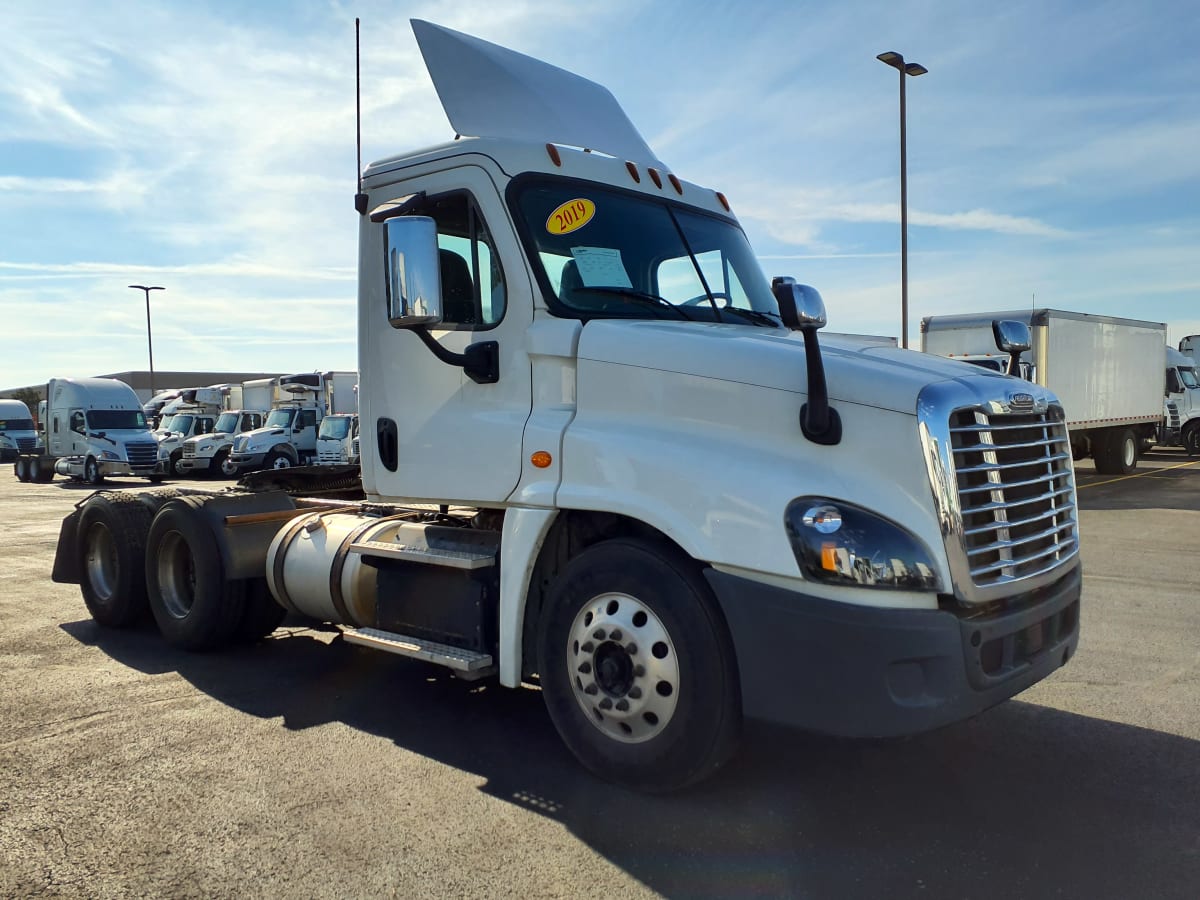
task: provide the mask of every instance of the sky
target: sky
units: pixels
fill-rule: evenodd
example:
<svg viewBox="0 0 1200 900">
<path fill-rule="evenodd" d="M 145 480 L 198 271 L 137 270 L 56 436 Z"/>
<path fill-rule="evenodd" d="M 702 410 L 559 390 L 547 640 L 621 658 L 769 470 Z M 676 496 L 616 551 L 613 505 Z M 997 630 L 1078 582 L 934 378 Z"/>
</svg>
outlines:
<svg viewBox="0 0 1200 900">
<path fill-rule="evenodd" d="M 146 299 L 129 284 L 162 285 L 150 298 L 155 370 L 296 371 L 354 369 L 356 267 L 354 18 L 362 18 L 363 163 L 453 138 L 407 23 L 423 18 L 559 65 L 610 88 L 654 151 L 680 177 L 727 195 L 768 275 L 790 275 L 822 291 L 832 331 L 900 335 L 899 76 L 875 57 L 893 49 L 929 71 L 907 81 L 909 335 L 917 348 L 921 316 L 1040 307 L 1167 322 L 1169 342 L 1200 331 L 1200 23 L 1200 5 L 1191 0 L 1127 2 L 759 2 L 468 0 L 437 2 L 217 0 L 105 2 L 4 0 L 0 19 L 0 390 L 49 379 L 147 368 Z"/>
</svg>

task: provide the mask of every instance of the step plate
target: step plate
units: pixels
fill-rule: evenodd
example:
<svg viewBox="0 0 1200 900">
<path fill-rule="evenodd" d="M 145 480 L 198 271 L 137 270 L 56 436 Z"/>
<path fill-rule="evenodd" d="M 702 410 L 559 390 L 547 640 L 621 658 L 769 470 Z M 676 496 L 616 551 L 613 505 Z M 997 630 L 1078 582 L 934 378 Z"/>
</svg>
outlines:
<svg viewBox="0 0 1200 900">
<path fill-rule="evenodd" d="M 418 563 L 468 570 L 474 570 L 492 567 L 495 563 L 494 554 L 413 546 L 388 541 L 361 541 L 353 544 L 348 548 L 350 552 L 367 556 L 384 557 Z"/>
<path fill-rule="evenodd" d="M 342 636 L 348 642 L 442 665 L 462 674 L 466 677 L 482 677 L 492 673 L 495 669 L 491 655 L 428 640 L 372 628 L 345 629 Z"/>
</svg>

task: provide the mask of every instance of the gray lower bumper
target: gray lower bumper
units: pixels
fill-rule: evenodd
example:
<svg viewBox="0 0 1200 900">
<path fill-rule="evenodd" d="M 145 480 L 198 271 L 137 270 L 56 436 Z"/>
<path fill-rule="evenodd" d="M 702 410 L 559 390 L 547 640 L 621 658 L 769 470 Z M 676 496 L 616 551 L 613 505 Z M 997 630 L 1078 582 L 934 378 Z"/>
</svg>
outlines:
<svg viewBox="0 0 1200 900">
<path fill-rule="evenodd" d="M 1078 564 L 1055 583 L 1026 596 L 1001 612 L 968 620 L 946 610 L 877 609 L 834 602 L 757 583 L 710 569 L 705 572 L 725 615 L 737 654 L 745 715 L 819 732 L 850 737 L 881 737 L 914 734 L 968 718 L 1016 694 L 1053 672 L 1072 656 L 1078 643 L 1081 570 Z"/>
</svg>

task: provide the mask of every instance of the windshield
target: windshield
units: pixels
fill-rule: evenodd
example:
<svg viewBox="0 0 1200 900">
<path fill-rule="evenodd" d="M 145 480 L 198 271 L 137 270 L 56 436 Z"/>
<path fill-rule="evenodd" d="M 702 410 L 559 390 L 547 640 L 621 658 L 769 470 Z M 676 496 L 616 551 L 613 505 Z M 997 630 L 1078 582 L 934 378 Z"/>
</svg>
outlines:
<svg viewBox="0 0 1200 900">
<path fill-rule="evenodd" d="M 277 409 L 270 412 L 265 423 L 266 427 L 281 428 L 290 428 L 294 417 L 296 413 L 296 409 Z"/>
<path fill-rule="evenodd" d="M 24 419 L 18 419 L 0 420 L 0 432 L 11 431 L 34 431 L 34 424 L 31 418 Z"/>
<path fill-rule="evenodd" d="M 88 429 L 95 431 L 108 430 L 133 429 L 143 430 L 147 428 L 145 416 L 141 410 L 91 410 L 86 413 Z"/>
<path fill-rule="evenodd" d="M 628 195 L 589 183 L 554 179 L 524 181 L 515 198 L 532 258 L 549 305 L 562 315 L 680 319 L 731 322 L 756 325 L 780 326 L 777 303 L 741 229 L 733 222 L 650 198 Z"/>
<path fill-rule="evenodd" d="M 239 416 L 237 412 L 225 412 L 220 415 L 216 421 L 214 428 L 214 432 L 221 433 L 228 433 L 236 431 Z"/>
<path fill-rule="evenodd" d="M 168 433 L 171 429 L 171 424 L 174 417 L 170 415 L 168 415 L 161 418 L 155 432 L 162 433 Z"/>
<path fill-rule="evenodd" d="M 185 434 L 190 432 L 194 419 L 193 415 L 178 414 L 171 418 L 169 429 L 170 431 Z"/>
<path fill-rule="evenodd" d="M 1180 367 L 1178 370 L 1180 378 L 1186 388 L 1195 388 L 1200 387 L 1200 382 L 1197 378 L 1196 373 L 1194 368 L 1186 367 Z"/>
<path fill-rule="evenodd" d="M 351 417 L 333 416 L 324 418 L 321 423 L 318 437 L 322 439 L 343 439 L 349 435 L 351 426 Z"/>
</svg>

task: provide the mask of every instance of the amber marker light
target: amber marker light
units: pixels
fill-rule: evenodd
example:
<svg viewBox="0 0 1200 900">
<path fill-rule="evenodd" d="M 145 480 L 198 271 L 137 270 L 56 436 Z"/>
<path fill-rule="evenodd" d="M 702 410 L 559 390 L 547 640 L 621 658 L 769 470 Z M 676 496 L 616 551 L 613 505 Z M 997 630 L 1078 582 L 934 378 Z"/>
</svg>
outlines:
<svg viewBox="0 0 1200 900">
<path fill-rule="evenodd" d="M 560 155 L 558 150 L 552 143 L 546 143 L 546 149 L 549 156 L 556 167 L 561 167 L 562 164 Z"/>
<path fill-rule="evenodd" d="M 680 180 L 672 173 L 667 175 L 670 182 L 678 194 L 683 195 L 683 189 Z"/>
<path fill-rule="evenodd" d="M 647 169 L 647 171 L 657 188 L 662 188 L 662 180 L 657 169 L 651 167 Z"/>
<path fill-rule="evenodd" d="M 641 179 L 636 164 L 631 161 L 627 161 L 625 164 L 628 172 L 635 182 L 639 184 Z"/>
<path fill-rule="evenodd" d="M 721 192 L 716 192 L 716 196 L 718 200 L 724 208 L 727 211 L 731 212 L 731 208 L 729 203 L 725 195 Z"/>
<path fill-rule="evenodd" d="M 530 460 L 533 466 L 542 469 L 549 467 L 552 463 L 553 459 L 550 453 L 542 449 L 531 454 Z"/>
</svg>

